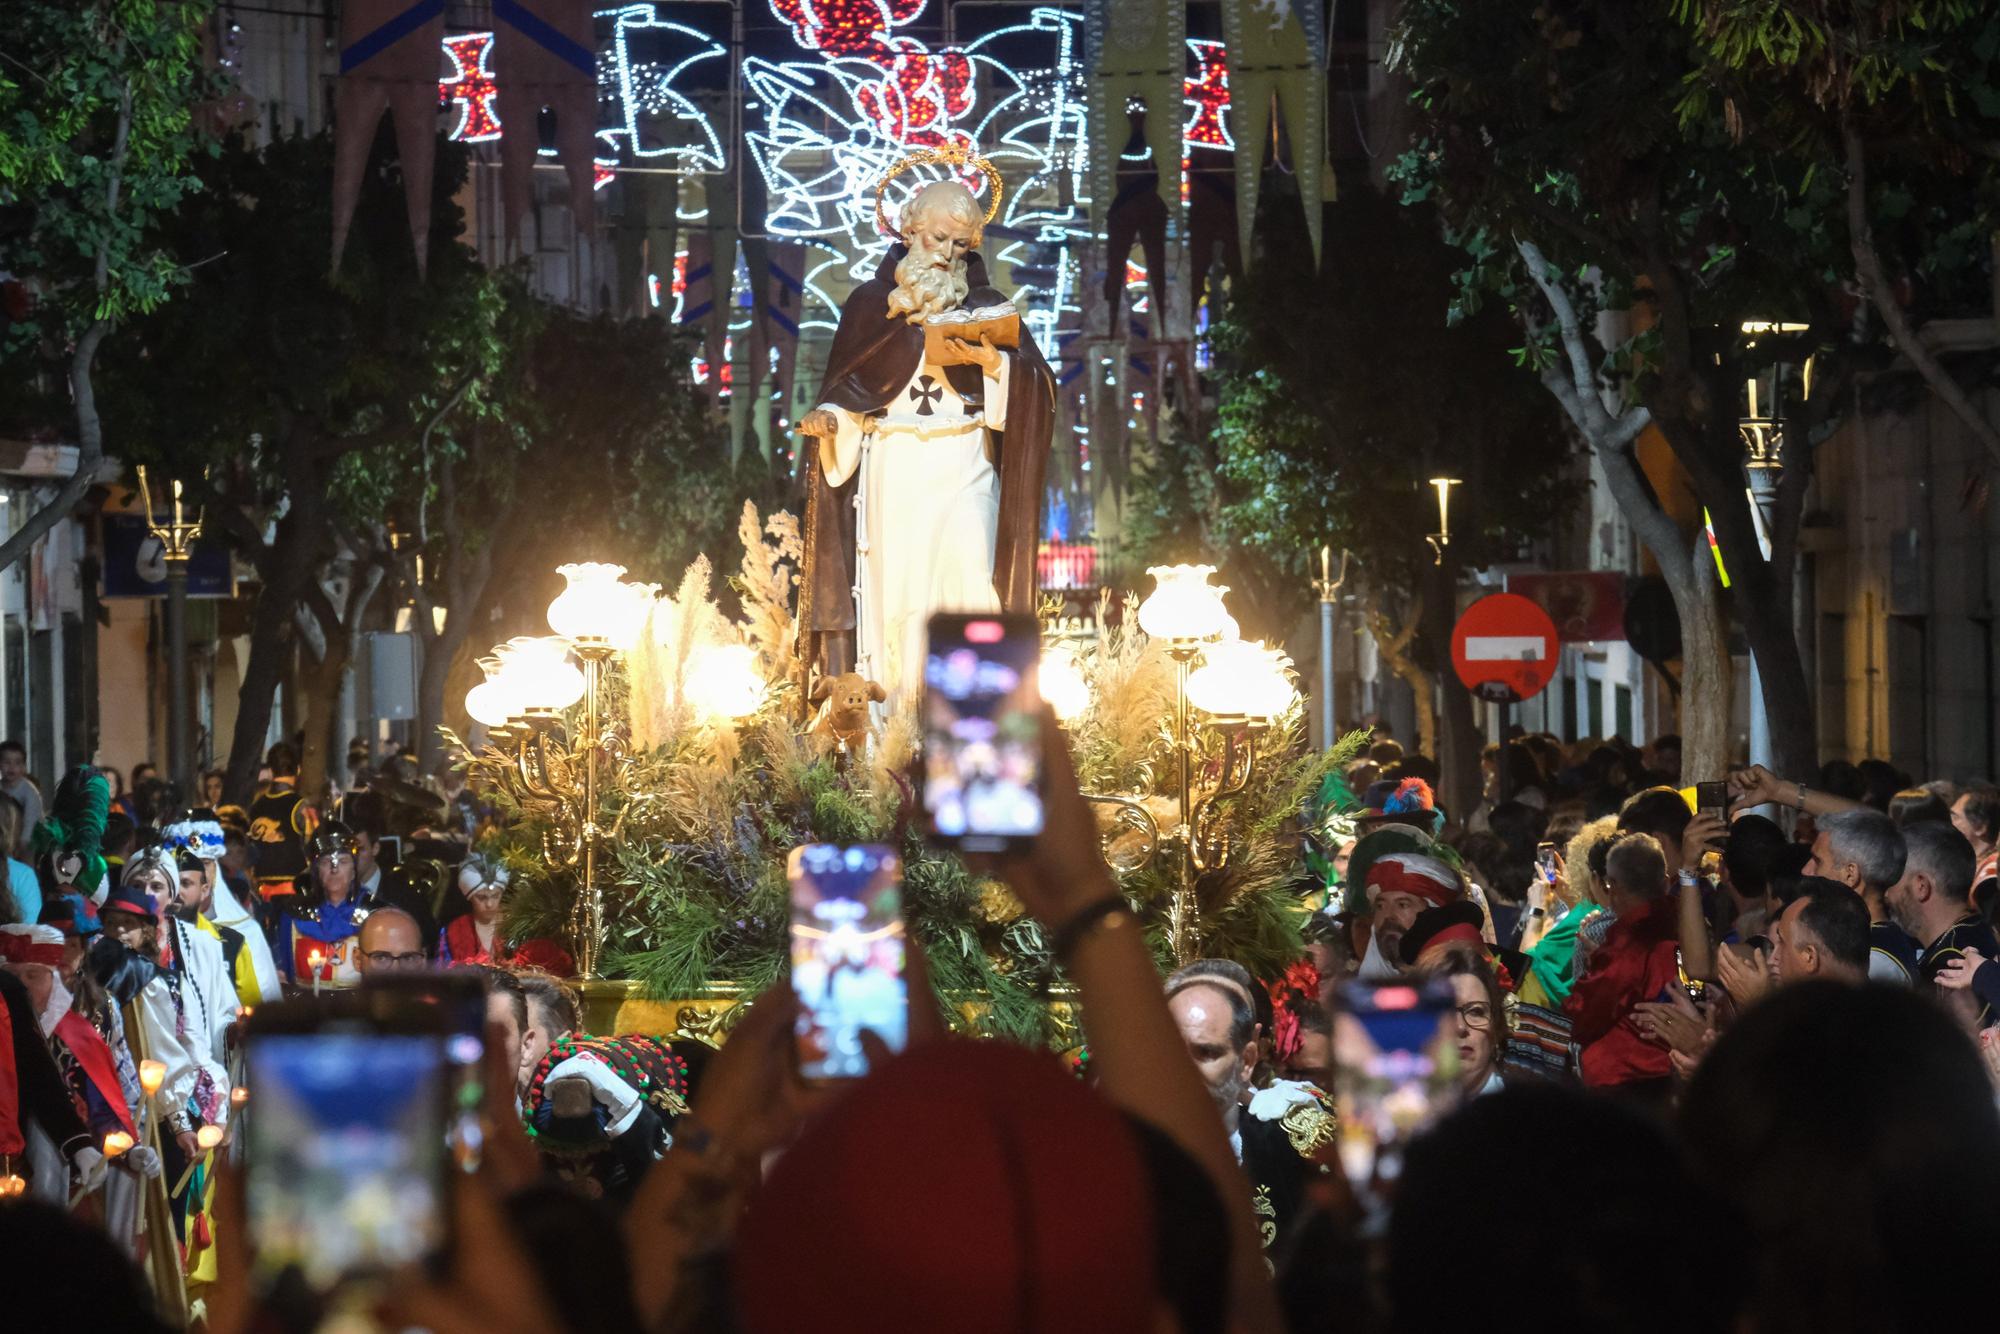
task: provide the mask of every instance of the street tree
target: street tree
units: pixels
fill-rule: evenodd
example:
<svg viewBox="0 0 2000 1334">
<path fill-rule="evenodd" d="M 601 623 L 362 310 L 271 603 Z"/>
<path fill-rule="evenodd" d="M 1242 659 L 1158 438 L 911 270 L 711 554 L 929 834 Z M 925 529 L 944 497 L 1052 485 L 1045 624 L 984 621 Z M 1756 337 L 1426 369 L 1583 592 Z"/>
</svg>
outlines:
<svg viewBox="0 0 2000 1334">
<path fill-rule="evenodd" d="M 1578 0 L 1407 0 L 1389 59 L 1414 85 L 1416 145 L 1397 165 L 1409 201 L 1436 205 L 1472 261 L 1460 277 L 1454 312 L 1464 317 L 1496 303 L 1520 324 L 1518 361 L 1540 378 L 1588 446 L 1619 507 L 1660 568 L 1682 623 L 1684 771 L 1711 776 L 1729 761 L 1730 659 L 1726 612 L 1733 608 L 1759 668 L 1776 761 L 1791 772 L 1816 761 L 1813 715 L 1794 624 L 1792 573 L 1813 445 L 1836 425 L 1870 350 L 1852 341 L 1841 181 L 1783 144 L 1740 139 L 1726 107 L 1694 98 L 1709 60 L 1679 4 L 1597 5 Z M 1745 490 L 1744 383 L 1780 360 L 1797 365 L 1812 357 L 1810 387 L 1787 404 L 1785 465 L 1764 525 Z M 1657 440 L 1694 497 L 1685 509 L 1673 507 L 1640 452 Z M 1804 326 L 1781 336 L 1758 327 L 1776 322 Z"/>
<path fill-rule="evenodd" d="M 134 317 L 155 310 L 187 281 L 190 256 L 168 242 L 163 224 L 198 183 L 197 164 L 210 145 L 196 126 L 196 108 L 216 91 L 202 59 L 203 30 L 212 6 L 195 0 L 23 0 L 7 7 L 5 43 L 0 45 L 0 259 L 30 299 L 24 317 L 0 326 L 0 345 L 13 411 L 45 421 L 71 420 L 77 451 L 77 467 L 0 545 L 0 570 L 22 559 L 44 534 L 74 511 L 93 487 L 116 477 L 120 466 L 106 455 L 106 427 L 96 388 L 97 358 L 108 337 Z M 113 436 L 129 423 L 112 418 Z M 57 383 L 62 392 L 34 392 Z"/>
</svg>

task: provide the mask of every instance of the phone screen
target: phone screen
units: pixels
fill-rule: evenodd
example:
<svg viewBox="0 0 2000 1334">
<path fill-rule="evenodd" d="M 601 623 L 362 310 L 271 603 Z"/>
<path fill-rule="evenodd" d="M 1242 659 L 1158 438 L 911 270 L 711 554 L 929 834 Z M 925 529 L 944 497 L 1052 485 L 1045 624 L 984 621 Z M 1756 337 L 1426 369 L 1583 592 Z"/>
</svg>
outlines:
<svg viewBox="0 0 2000 1334">
<path fill-rule="evenodd" d="M 1335 1094 L 1341 1132 L 1340 1156 L 1351 1183 L 1364 1199 L 1383 1200 L 1400 1171 L 1403 1150 L 1414 1135 L 1428 1125 L 1447 1100 L 1458 1065 L 1457 1044 L 1447 1036 L 1446 1021 L 1454 1014 L 1454 994 L 1448 981 L 1434 979 L 1422 982 L 1375 984 L 1351 982 L 1340 985 L 1335 1023 Z"/>
<path fill-rule="evenodd" d="M 935 840 L 970 851 L 1001 851 L 1039 835 L 1043 826 L 1039 682 L 1040 628 L 1033 616 L 939 614 L 930 620 L 923 711 L 923 807 Z"/>
<path fill-rule="evenodd" d="M 1555 884 L 1557 876 L 1557 851 L 1555 843 L 1546 841 L 1537 845 L 1536 858 L 1537 871 L 1544 884 L 1551 886 Z"/>
<path fill-rule="evenodd" d="M 791 903 L 790 935 L 792 983 L 799 1000 L 797 1047 L 801 1074 L 808 1079 L 855 1077 L 868 1073 L 867 1057 L 860 1040 L 864 1030 L 873 1032 L 893 1052 L 907 1045 L 908 999 L 905 966 L 906 937 L 900 912 L 901 862 L 895 851 L 884 845 L 842 846 L 816 843 L 793 849 L 788 863 Z"/>
<path fill-rule="evenodd" d="M 1728 807 L 1727 785 L 1723 782 L 1700 782 L 1695 784 L 1696 814 L 1707 815 L 1720 819 L 1727 817 Z"/>
<path fill-rule="evenodd" d="M 246 1119 L 246 1199 L 259 1289 L 297 1301 L 322 1297 L 346 1281 L 382 1275 L 439 1251 L 447 1236 L 446 1188 L 451 1159 L 447 1133 L 454 1074 L 454 1044 L 463 1044 L 462 1034 L 372 1031 L 360 1023 L 322 1031 L 253 1034 L 245 1051 L 251 1100 Z"/>
</svg>

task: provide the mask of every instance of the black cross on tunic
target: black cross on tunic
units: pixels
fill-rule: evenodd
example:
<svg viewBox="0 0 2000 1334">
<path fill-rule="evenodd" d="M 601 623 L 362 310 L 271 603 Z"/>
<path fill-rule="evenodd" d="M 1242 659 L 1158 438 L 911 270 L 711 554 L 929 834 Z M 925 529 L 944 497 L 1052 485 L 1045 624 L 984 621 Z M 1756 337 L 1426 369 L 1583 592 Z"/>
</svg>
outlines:
<svg viewBox="0 0 2000 1334">
<path fill-rule="evenodd" d="M 923 374 L 917 385 L 912 385 L 908 391 L 910 399 L 918 404 L 916 411 L 918 415 L 934 415 L 933 404 L 944 396 L 944 390 L 940 387 L 935 387 L 937 382 L 931 375 Z"/>
</svg>

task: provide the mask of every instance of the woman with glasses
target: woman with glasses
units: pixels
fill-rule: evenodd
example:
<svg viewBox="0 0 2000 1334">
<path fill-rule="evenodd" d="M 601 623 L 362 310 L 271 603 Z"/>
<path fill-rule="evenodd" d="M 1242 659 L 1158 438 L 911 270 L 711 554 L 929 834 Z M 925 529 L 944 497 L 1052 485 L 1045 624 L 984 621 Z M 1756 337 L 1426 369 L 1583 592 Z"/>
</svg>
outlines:
<svg viewBox="0 0 2000 1334">
<path fill-rule="evenodd" d="M 1477 946 L 1455 941 L 1425 952 L 1425 975 L 1448 981 L 1454 993 L 1455 1011 L 1445 1019 L 1444 1039 L 1456 1045 L 1458 1085 L 1464 1096 L 1469 1099 L 1500 1091 L 1505 1086 L 1500 1067 L 1508 1027 L 1503 994 L 1496 972 Z"/>
</svg>

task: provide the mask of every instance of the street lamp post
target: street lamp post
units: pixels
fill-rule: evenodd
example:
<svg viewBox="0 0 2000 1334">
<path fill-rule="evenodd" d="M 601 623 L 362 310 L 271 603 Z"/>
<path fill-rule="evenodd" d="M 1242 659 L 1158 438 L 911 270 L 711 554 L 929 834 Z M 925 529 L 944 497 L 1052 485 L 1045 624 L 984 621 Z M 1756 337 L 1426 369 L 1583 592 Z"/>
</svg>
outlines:
<svg viewBox="0 0 2000 1334">
<path fill-rule="evenodd" d="M 1762 393 L 1758 375 L 1745 380 L 1745 415 L 1739 419 L 1739 434 L 1744 450 L 1747 487 L 1762 557 L 1769 560 L 1778 487 L 1782 475 L 1785 422 L 1783 411 L 1785 365 L 1776 359 L 1770 363 L 1768 393 Z M 1754 651 L 1749 656 L 1749 757 L 1752 763 L 1769 767 L 1774 758 L 1759 666 Z M 1748 320 L 1741 325 L 1746 350 L 1755 347 L 1758 336 L 1797 334 L 1809 328 L 1804 324 Z M 1800 368 L 1800 395 L 1809 394 L 1812 366 L 1809 356 Z"/>
<path fill-rule="evenodd" d="M 161 545 L 167 584 L 166 615 L 169 681 L 168 734 L 168 774 L 185 795 L 193 793 L 189 737 L 189 689 L 187 663 L 186 608 L 189 560 L 203 521 L 199 513 L 191 521 L 186 517 L 181 481 L 171 481 L 171 510 L 164 522 L 155 519 L 147 471 L 143 464 L 137 471 L 149 535 Z"/>
<path fill-rule="evenodd" d="M 1321 552 L 1320 575 L 1314 582 L 1320 610 L 1320 710 L 1321 722 L 1320 745 L 1329 749 L 1336 741 L 1337 713 L 1335 695 L 1334 651 L 1338 598 L 1345 581 L 1351 553 L 1343 549 L 1338 578 L 1332 576 L 1330 545 L 1323 545 Z"/>
</svg>

